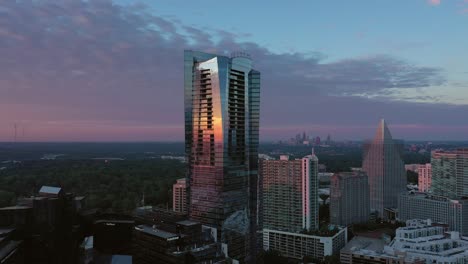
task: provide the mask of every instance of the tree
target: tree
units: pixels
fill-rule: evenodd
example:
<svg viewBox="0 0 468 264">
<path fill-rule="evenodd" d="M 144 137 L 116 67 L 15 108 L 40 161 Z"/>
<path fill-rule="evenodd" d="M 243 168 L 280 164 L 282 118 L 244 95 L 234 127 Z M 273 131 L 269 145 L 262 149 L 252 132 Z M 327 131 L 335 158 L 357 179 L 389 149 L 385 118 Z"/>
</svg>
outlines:
<svg viewBox="0 0 468 264">
<path fill-rule="evenodd" d="M 418 173 L 415 172 L 410 170 L 407 170 L 407 182 L 413 184 L 418 184 Z"/>
</svg>

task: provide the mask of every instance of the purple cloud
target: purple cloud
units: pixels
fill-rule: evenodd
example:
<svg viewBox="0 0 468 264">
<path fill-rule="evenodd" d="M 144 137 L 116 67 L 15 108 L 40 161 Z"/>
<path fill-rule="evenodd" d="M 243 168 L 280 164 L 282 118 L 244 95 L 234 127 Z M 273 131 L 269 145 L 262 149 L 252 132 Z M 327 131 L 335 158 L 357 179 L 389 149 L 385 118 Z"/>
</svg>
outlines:
<svg viewBox="0 0 468 264">
<path fill-rule="evenodd" d="M 441 4 L 441 0 L 427 0 L 427 2 L 428 4 L 436 6 Z"/>
<path fill-rule="evenodd" d="M 205 30 L 146 13 L 143 5 L 124 7 L 103 1 L 5 1 L 0 11 L 0 140 L 10 140 L 12 123 L 20 123 L 27 128 L 27 140 L 183 140 L 183 49 L 193 49 L 226 54 L 240 50 L 249 52 L 254 59 L 255 67 L 262 72 L 262 135 L 264 139 L 282 137 L 277 131 L 307 127 L 340 127 L 344 125 L 374 125 L 377 119 L 383 116 L 400 124 L 417 124 L 455 126 L 468 110 L 468 106 L 456 106 L 438 103 L 424 104 L 407 102 L 408 97 L 397 100 L 390 96 L 393 89 L 421 88 L 448 83 L 441 69 L 414 65 L 404 60 L 384 55 L 378 55 L 324 63 L 325 54 L 274 53 L 256 43 L 236 41 L 239 35 L 221 30 Z M 337 136 L 358 138 L 363 131 L 349 134 L 337 131 Z M 417 130 L 408 126 L 402 130 L 409 132 Z"/>
</svg>

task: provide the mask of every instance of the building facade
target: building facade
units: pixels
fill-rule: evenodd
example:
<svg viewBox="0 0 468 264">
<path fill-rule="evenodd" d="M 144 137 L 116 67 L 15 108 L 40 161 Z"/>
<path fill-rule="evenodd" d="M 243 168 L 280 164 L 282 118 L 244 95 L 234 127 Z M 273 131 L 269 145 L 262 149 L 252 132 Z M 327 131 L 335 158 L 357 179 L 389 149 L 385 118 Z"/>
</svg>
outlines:
<svg viewBox="0 0 468 264">
<path fill-rule="evenodd" d="M 331 179 L 330 192 L 330 222 L 337 225 L 346 226 L 357 223 L 363 223 L 369 221 L 370 212 L 369 197 L 369 187 L 368 178 L 366 174 L 362 172 L 351 172 L 349 173 L 344 173 L 334 174 Z"/>
<path fill-rule="evenodd" d="M 454 199 L 458 199 L 462 197 L 468 197 L 468 149 L 460 149 L 453 151 L 435 151 L 431 153 L 432 179 L 431 192 L 437 195 L 445 196 Z"/>
<path fill-rule="evenodd" d="M 450 231 L 457 231 L 464 235 L 468 235 L 468 200 L 464 199 L 460 200 L 453 200 L 446 197 L 438 196 L 426 193 L 411 193 L 409 194 L 403 194 L 399 197 L 398 214 L 398 219 L 401 221 L 407 221 L 413 219 L 429 219 L 435 223 L 439 223 L 448 225 Z"/>
<path fill-rule="evenodd" d="M 407 185 L 406 173 L 402 156 L 403 150 L 403 144 L 393 140 L 390 132 L 383 118 L 378 127 L 375 137 L 372 141 L 366 143 L 364 147 L 363 160 L 363 171 L 367 173 L 369 181 L 370 191 L 370 207 L 372 212 L 375 212 L 378 217 L 384 218 L 384 208 L 396 208 L 398 201 L 398 195 L 406 191 L 406 183 Z"/>
<path fill-rule="evenodd" d="M 263 227 L 267 229 L 278 230 L 292 232 L 299 232 L 303 230 L 314 230 L 318 228 L 318 160 L 315 155 L 310 155 L 300 159 L 290 160 L 288 156 L 284 155 L 278 160 L 260 160 L 260 166 L 261 178 L 263 183 L 262 188 L 263 197 L 262 201 L 263 207 Z"/>
<path fill-rule="evenodd" d="M 42 186 L 37 195 L 25 198 L 18 198 L 16 206 L 0 208 L 0 247 L 2 240 L 1 234 L 3 228 L 15 228 L 14 241 L 23 241 L 23 258 L 25 263 L 51 264 L 60 263 L 69 263 L 78 258 L 78 247 L 76 247 L 80 238 L 79 232 L 80 227 L 78 214 L 82 207 L 83 199 L 77 197 L 71 193 L 67 193 L 58 187 Z M 0 248 L 0 255 L 4 252 L 4 249 Z"/>
<path fill-rule="evenodd" d="M 187 188 L 186 179 L 184 178 L 182 179 L 178 179 L 176 183 L 173 186 L 173 210 L 176 212 L 187 213 Z"/>
<path fill-rule="evenodd" d="M 390 244 L 382 239 L 364 237 L 360 236 L 355 236 L 352 240 L 348 242 L 344 248 L 340 252 L 340 263 L 343 264 L 413 264 L 425 264 L 424 259 L 416 258 L 402 254 L 399 255 L 395 254 L 388 254 L 384 252 L 385 247 Z"/>
<path fill-rule="evenodd" d="M 321 259 L 339 252 L 346 244 L 347 240 L 347 228 L 342 228 L 331 236 L 325 236 L 313 235 L 283 231 L 266 229 L 263 230 L 263 247 L 265 251 L 272 250 L 280 252 L 282 256 L 301 260 L 306 256 Z"/>
<path fill-rule="evenodd" d="M 185 51 L 184 57 L 185 115 L 185 143 L 188 166 L 187 176 L 189 180 L 189 214 L 191 218 L 204 224 L 217 228 L 218 239 L 228 245 L 230 257 L 243 262 L 253 262 L 256 249 L 258 157 L 260 99 L 260 73 L 252 68 L 252 60 L 246 54 L 237 54 L 231 57 L 221 56 L 195 51 Z"/>
<path fill-rule="evenodd" d="M 421 192 L 428 192 L 430 189 L 432 181 L 432 167 L 430 163 L 422 165 L 421 164 L 418 168 L 418 190 Z"/>
<path fill-rule="evenodd" d="M 468 240 L 460 235 L 458 232 L 446 232 L 444 227 L 432 224 L 431 220 L 414 220 L 406 221 L 406 227 L 397 228 L 395 237 L 389 244 L 384 246 L 383 249 L 376 250 L 364 244 L 362 248 L 360 245 L 355 245 L 346 250 L 347 254 L 343 254 L 345 250 L 341 251 L 341 263 L 400 263 L 404 264 L 408 263 L 430 263 L 451 264 L 468 263 Z M 349 244 L 353 244 L 353 239 Z"/>
</svg>

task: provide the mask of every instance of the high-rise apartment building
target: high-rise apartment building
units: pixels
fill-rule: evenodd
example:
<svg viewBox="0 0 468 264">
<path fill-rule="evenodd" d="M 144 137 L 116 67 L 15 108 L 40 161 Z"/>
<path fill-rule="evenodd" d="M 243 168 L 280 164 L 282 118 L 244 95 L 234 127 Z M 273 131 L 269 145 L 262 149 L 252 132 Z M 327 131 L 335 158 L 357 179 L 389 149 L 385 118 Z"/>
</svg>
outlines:
<svg viewBox="0 0 468 264">
<path fill-rule="evenodd" d="M 432 174 L 431 192 L 437 195 L 445 196 L 452 199 L 457 199 L 463 197 L 468 197 L 468 148 L 460 149 L 453 151 L 434 151 L 431 156 Z"/>
<path fill-rule="evenodd" d="M 350 172 L 348 173 L 341 173 L 335 174 L 331 177 L 330 192 L 330 222 L 333 224 L 345 226 L 357 223 L 363 223 L 368 221 L 370 216 L 369 195 L 369 187 L 368 178 L 366 174 L 362 172 Z"/>
<path fill-rule="evenodd" d="M 191 218 L 216 229 L 217 240 L 227 245 L 227 252 L 229 256 L 242 262 L 254 262 L 256 247 L 258 158 L 260 89 L 260 73 L 252 68 L 252 60 L 245 54 L 236 54 L 231 57 L 221 56 L 195 51 L 185 51 L 184 81 L 185 91 L 185 142 L 188 167 L 187 175 L 189 180 L 189 214 Z"/>
<path fill-rule="evenodd" d="M 186 213 L 187 213 L 187 188 L 186 179 L 184 178 L 182 179 L 178 179 L 176 183 L 173 186 L 173 209 L 175 212 Z"/>
<path fill-rule="evenodd" d="M 418 168 L 418 190 L 421 192 L 427 192 L 430 190 L 432 179 L 432 172 L 431 165 L 429 162 L 428 164 L 420 165 Z"/>
<path fill-rule="evenodd" d="M 325 233 L 318 229 L 319 223 L 318 180 L 318 158 L 312 154 L 299 159 L 292 160 L 286 155 L 282 155 L 279 160 L 260 160 L 259 169 L 260 173 L 262 198 L 261 203 L 261 216 L 263 247 L 265 251 L 278 251 L 284 257 L 301 260 L 306 256 L 318 259 L 337 253 L 347 242 L 347 228 L 336 227 L 328 229 Z"/>
<path fill-rule="evenodd" d="M 290 160 L 288 156 L 284 155 L 278 160 L 260 160 L 260 167 L 263 197 L 262 201 L 263 209 L 263 228 L 268 229 L 292 232 L 298 232 L 302 230 L 314 230 L 318 228 L 318 164 L 318 160 L 316 156 L 312 154 L 300 159 Z"/>
<path fill-rule="evenodd" d="M 384 208 L 397 208 L 398 196 L 406 190 L 406 173 L 402 156 L 403 150 L 403 144 L 393 140 L 389 130 L 383 118 L 378 127 L 375 137 L 372 141 L 366 143 L 364 147 L 363 160 L 363 169 L 368 175 L 370 190 L 370 204 L 371 212 L 376 212 L 378 217 L 384 218 Z"/>
</svg>

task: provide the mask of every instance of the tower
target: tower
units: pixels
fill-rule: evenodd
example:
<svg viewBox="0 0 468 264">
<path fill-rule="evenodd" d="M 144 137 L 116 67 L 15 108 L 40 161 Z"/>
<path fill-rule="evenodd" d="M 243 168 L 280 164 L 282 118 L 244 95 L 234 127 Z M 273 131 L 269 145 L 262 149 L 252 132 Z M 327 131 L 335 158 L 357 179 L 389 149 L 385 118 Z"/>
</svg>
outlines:
<svg viewBox="0 0 468 264">
<path fill-rule="evenodd" d="M 287 155 L 282 155 L 279 160 L 260 160 L 260 166 L 261 176 L 263 183 L 262 189 L 263 195 L 262 203 L 263 209 L 263 227 L 267 229 L 288 231 L 289 232 L 299 232 L 303 230 L 314 230 L 318 229 L 318 215 L 319 211 L 318 196 L 318 159 L 313 153 L 301 159 L 290 160 Z"/>
<path fill-rule="evenodd" d="M 368 178 L 366 174 L 362 172 L 344 172 L 335 174 L 331 177 L 330 200 L 330 223 L 345 226 L 358 223 L 364 223 L 368 221 L 370 216 L 369 201 L 369 189 Z"/>
<path fill-rule="evenodd" d="M 221 56 L 195 51 L 185 51 L 184 57 L 185 115 L 185 146 L 188 165 L 187 175 L 189 186 L 189 217 L 217 230 L 217 239 L 227 246 L 228 256 L 243 262 L 253 262 L 256 250 L 257 200 L 258 157 L 260 90 L 260 73 L 252 68 L 252 60 L 245 54 L 236 54 L 231 57 Z"/>
<path fill-rule="evenodd" d="M 385 121 L 382 119 L 379 124 L 377 131 L 373 140 L 364 144 L 363 163 L 363 169 L 368 175 L 370 191 L 370 206 L 371 212 L 376 212 L 378 217 L 385 218 L 384 213 L 384 208 L 397 208 L 398 196 L 406 190 L 406 173 L 402 156 L 403 152 L 403 143 L 394 141 L 388 128 Z"/>
</svg>

